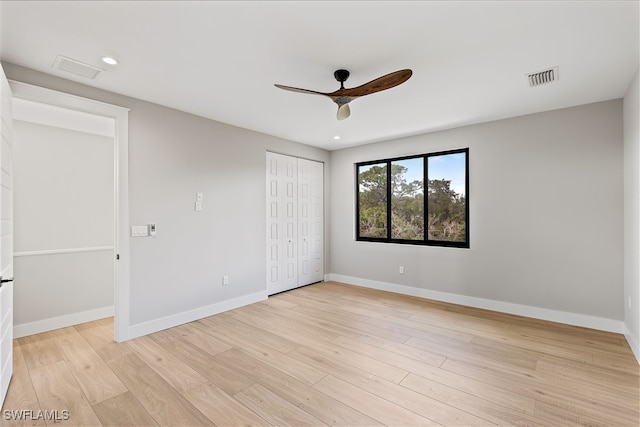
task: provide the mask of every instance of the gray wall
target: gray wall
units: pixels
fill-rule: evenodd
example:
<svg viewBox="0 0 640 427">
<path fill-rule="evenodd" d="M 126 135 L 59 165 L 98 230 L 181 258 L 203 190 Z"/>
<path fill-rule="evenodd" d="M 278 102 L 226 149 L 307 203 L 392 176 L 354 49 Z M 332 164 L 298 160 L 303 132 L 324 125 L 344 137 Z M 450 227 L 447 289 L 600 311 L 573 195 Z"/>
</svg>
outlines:
<svg viewBox="0 0 640 427">
<path fill-rule="evenodd" d="M 129 199 L 131 225 L 158 224 L 157 236 L 150 238 L 131 238 L 131 275 L 130 318 L 132 326 L 265 290 L 265 152 L 269 150 L 325 162 L 327 168 L 330 154 L 326 151 L 213 121 L 146 102 L 93 88 L 11 64 L 2 63 L 8 78 L 129 108 Z M 195 192 L 204 192 L 203 211 L 194 212 Z M 221 286 L 221 275 L 230 276 L 230 286 Z M 328 197 L 329 184 L 325 181 L 325 201 Z M 331 205 L 325 202 L 325 210 Z"/>
<path fill-rule="evenodd" d="M 487 123 L 331 152 L 331 270 L 333 274 L 460 295 L 616 320 L 621 324 L 623 317 L 623 254 L 622 101 L 615 100 Z M 469 147 L 470 167 L 470 249 L 415 246 L 354 241 L 355 162 L 444 150 Z M 405 266 L 405 275 L 399 275 L 398 266 Z"/>
<path fill-rule="evenodd" d="M 628 87 L 623 103 L 624 107 L 624 186 L 625 196 L 624 215 L 625 219 L 624 226 L 624 257 L 625 263 L 624 274 L 625 316 L 626 336 L 640 362 L 640 206 L 640 120 L 639 95 L 640 91 L 639 82 L 639 70 Z"/>
</svg>

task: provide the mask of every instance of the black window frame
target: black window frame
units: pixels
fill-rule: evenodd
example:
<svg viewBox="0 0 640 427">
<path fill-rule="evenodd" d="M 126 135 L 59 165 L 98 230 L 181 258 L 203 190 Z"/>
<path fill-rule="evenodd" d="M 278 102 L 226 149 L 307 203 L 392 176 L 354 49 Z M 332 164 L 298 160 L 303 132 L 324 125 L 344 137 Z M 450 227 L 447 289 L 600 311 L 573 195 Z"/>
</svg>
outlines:
<svg viewBox="0 0 640 427">
<path fill-rule="evenodd" d="M 361 162 L 355 164 L 356 221 L 356 241 L 402 244 L 462 248 L 470 248 L 469 235 L 470 226 L 469 209 L 469 147 L 415 155 Z M 460 154 L 465 153 L 465 241 L 450 241 L 429 239 L 428 224 L 428 161 L 430 157 L 454 154 Z M 391 182 L 392 178 L 391 165 L 393 162 L 421 158 L 423 159 L 423 182 L 424 204 L 423 210 L 424 222 L 424 236 L 423 240 L 413 240 L 392 238 L 392 217 L 391 213 L 392 193 L 392 187 Z M 386 164 L 387 175 L 386 196 L 386 227 L 387 237 L 383 238 L 377 237 L 366 237 L 360 235 L 360 199 L 359 176 L 360 167 L 364 166 L 382 164 Z"/>
</svg>

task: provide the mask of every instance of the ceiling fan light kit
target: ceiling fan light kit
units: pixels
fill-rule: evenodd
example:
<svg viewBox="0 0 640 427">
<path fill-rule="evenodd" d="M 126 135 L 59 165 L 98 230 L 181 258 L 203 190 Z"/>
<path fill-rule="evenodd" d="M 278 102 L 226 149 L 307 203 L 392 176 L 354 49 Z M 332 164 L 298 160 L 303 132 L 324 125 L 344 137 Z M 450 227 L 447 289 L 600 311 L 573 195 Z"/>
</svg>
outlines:
<svg viewBox="0 0 640 427">
<path fill-rule="evenodd" d="M 340 84 L 340 89 L 330 93 L 327 93 L 275 84 L 275 86 L 281 89 L 303 93 L 328 96 L 338 105 L 337 120 L 344 120 L 350 116 L 350 111 L 349 102 L 359 97 L 367 95 L 391 88 L 401 84 L 408 80 L 412 74 L 412 70 L 405 69 L 390 73 L 359 86 L 352 88 L 345 88 L 344 83 L 349 77 L 349 71 L 344 69 L 339 69 L 334 72 L 334 77 Z"/>
</svg>

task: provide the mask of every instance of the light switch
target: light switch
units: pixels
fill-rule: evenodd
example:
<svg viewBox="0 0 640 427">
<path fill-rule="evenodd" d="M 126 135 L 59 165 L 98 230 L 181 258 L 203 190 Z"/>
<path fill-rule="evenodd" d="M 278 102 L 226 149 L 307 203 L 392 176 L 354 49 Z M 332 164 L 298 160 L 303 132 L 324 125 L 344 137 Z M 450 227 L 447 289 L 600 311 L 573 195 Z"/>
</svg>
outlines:
<svg viewBox="0 0 640 427">
<path fill-rule="evenodd" d="M 202 202 L 203 200 L 203 194 L 202 192 L 198 192 L 196 195 L 196 201 L 198 202 Z"/>
<path fill-rule="evenodd" d="M 145 224 L 145 226 L 132 226 L 131 229 L 131 236 L 134 237 L 144 237 L 148 236 L 148 228 Z"/>
</svg>

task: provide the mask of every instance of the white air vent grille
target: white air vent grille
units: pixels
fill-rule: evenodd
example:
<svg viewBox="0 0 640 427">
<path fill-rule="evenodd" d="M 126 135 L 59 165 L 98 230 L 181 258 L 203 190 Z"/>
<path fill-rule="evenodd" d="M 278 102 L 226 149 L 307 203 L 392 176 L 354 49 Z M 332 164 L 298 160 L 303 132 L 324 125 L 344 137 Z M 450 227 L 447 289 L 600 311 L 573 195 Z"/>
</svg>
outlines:
<svg viewBox="0 0 640 427">
<path fill-rule="evenodd" d="M 103 70 L 99 68 L 93 66 L 61 55 L 58 55 L 52 67 L 56 69 L 68 72 L 82 77 L 91 79 L 95 79 L 101 74 Z"/>
<path fill-rule="evenodd" d="M 558 67 L 554 67 L 545 70 L 533 73 L 530 73 L 526 75 L 528 79 L 530 87 L 538 86 L 552 82 L 558 80 L 559 76 L 558 71 Z"/>
</svg>

